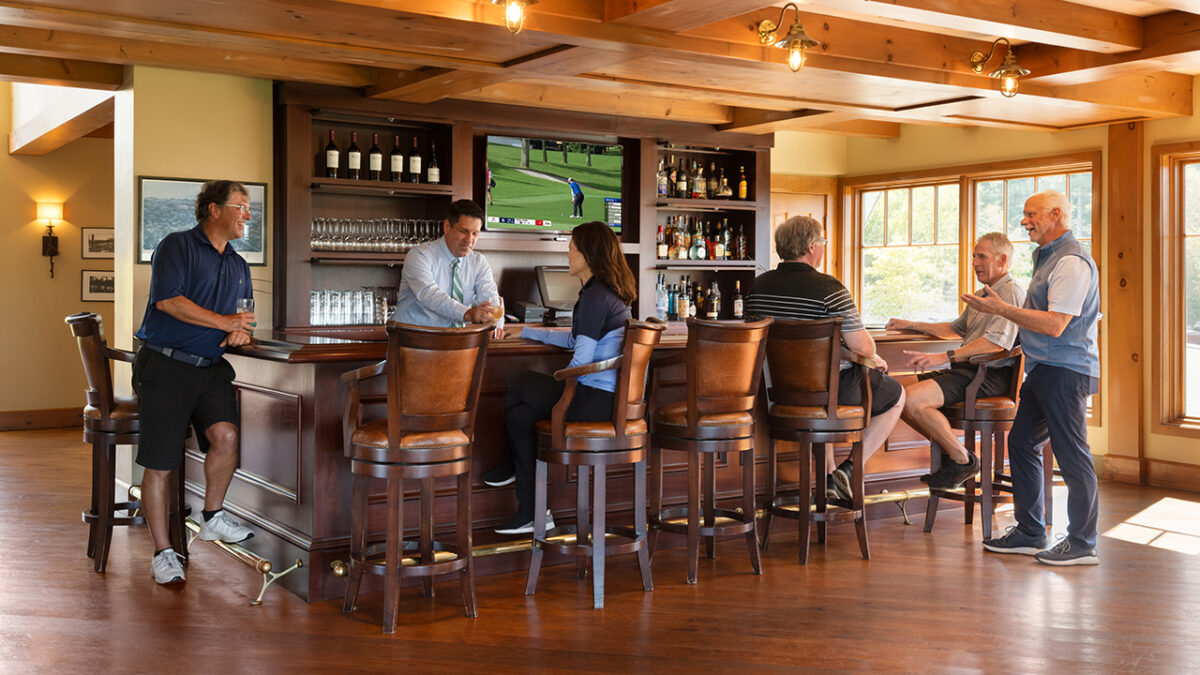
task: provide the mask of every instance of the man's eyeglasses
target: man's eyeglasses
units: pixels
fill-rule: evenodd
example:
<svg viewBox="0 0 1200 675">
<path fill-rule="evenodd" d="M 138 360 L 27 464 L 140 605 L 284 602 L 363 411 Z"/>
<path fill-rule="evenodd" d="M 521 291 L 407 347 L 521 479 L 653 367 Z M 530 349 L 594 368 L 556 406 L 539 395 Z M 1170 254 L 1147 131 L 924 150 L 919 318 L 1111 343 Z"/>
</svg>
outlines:
<svg viewBox="0 0 1200 675">
<path fill-rule="evenodd" d="M 828 239 L 826 238 L 822 238 L 818 239 L 814 242 L 815 244 L 826 245 L 828 244 Z"/>
<path fill-rule="evenodd" d="M 242 204 L 225 204 L 221 206 L 235 208 L 239 210 L 241 214 L 248 215 L 251 211 L 250 206 Z"/>
</svg>

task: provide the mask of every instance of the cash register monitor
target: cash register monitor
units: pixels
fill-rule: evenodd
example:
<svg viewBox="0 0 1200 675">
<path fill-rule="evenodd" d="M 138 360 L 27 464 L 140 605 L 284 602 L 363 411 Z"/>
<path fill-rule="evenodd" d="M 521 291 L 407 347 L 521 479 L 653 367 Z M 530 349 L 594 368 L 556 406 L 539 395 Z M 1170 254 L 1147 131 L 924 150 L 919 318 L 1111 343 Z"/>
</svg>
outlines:
<svg viewBox="0 0 1200 675">
<path fill-rule="evenodd" d="M 578 299 L 579 293 L 583 286 L 580 280 L 570 275 L 568 266 L 536 266 L 536 278 L 543 305 L 548 308 L 563 311 L 570 311 Z"/>
</svg>

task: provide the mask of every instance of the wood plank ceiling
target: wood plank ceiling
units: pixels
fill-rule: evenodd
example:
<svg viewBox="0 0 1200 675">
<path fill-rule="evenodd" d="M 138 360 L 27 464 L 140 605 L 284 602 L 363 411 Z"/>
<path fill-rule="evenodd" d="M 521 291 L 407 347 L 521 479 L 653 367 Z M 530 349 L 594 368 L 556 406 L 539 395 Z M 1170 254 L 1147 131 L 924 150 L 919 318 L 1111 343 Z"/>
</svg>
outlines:
<svg viewBox="0 0 1200 675">
<path fill-rule="evenodd" d="M 800 3 L 800 20 L 820 45 L 810 50 L 805 69 L 795 74 L 786 67 L 784 50 L 760 45 L 753 27 L 764 17 L 778 21 L 783 3 L 767 4 L 760 0 L 542 0 L 529 8 L 524 31 L 514 36 L 505 29 L 503 7 L 479 0 L 0 0 L 0 79 L 114 89 L 122 83 L 122 65 L 146 65 L 361 88 L 370 97 L 424 103 L 450 98 L 688 121 L 754 133 L 799 130 L 883 136 L 896 135 L 899 123 L 1056 130 L 1192 114 L 1192 76 L 1200 70 L 1200 0 L 973 0 L 816 0 Z M 1012 39 L 1020 64 L 1031 71 L 1015 99 L 1001 97 L 996 80 L 972 72 L 967 58 L 1001 36 Z M 984 73 L 999 66 L 1003 45 Z M 790 9 L 782 22 L 785 32 L 794 15 Z"/>
</svg>

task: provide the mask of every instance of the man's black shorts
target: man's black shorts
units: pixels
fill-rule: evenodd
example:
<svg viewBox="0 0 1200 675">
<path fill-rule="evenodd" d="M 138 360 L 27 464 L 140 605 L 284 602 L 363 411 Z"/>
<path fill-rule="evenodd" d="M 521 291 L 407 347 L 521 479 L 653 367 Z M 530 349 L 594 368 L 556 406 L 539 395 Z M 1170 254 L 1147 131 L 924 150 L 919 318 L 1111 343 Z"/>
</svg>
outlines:
<svg viewBox="0 0 1200 675">
<path fill-rule="evenodd" d="M 232 365 L 224 359 L 208 367 L 198 367 L 181 362 L 149 349 L 139 349 L 134 362 L 132 384 L 139 400 L 140 440 L 136 462 L 144 467 L 159 470 L 173 470 L 182 462 L 187 426 L 194 425 L 202 452 L 207 450 L 209 445 L 204 431 L 218 422 L 229 422 L 237 426 L 240 420 L 233 382 L 235 375 Z"/>
<path fill-rule="evenodd" d="M 876 416 L 890 410 L 899 401 L 904 388 L 894 379 L 876 369 L 870 369 L 869 380 L 871 392 L 871 417 Z M 838 405 L 861 405 L 862 400 L 861 389 L 861 367 L 856 366 L 840 371 L 838 395 Z"/>
<path fill-rule="evenodd" d="M 944 401 L 943 405 L 951 405 L 963 402 L 965 398 L 965 390 L 976 374 L 976 365 L 955 363 L 949 370 L 931 371 L 918 375 L 918 380 L 933 380 L 941 389 Z M 989 368 L 977 396 L 982 397 L 1003 396 L 1008 395 L 1011 388 L 1012 366 L 997 368 Z"/>
</svg>

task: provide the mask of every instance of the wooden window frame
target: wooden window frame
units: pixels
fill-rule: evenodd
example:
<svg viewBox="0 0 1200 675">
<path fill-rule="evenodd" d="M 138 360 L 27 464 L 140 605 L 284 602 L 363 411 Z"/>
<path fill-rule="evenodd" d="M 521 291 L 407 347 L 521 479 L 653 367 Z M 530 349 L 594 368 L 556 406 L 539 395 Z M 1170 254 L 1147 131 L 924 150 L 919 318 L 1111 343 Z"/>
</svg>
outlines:
<svg viewBox="0 0 1200 675">
<path fill-rule="evenodd" d="M 1184 323 L 1184 248 L 1181 244 L 1184 232 L 1184 203 L 1183 166 L 1200 161 L 1200 141 L 1152 145 L 1152 215 L 1152 271 L 1151 276 L 1153 316 L 1163 318 L 1156 336 L 1152 329 L 1151 346 L 1154 351 L 1152 365 L 1154 376 L 1149 388 L 1152 400 L 1152 429 L 1154 433 L 1200 439 L 1200 418 L 1186 417 L 1184 375 L 1186 357 L 1183 337 Z"/>
</svg>

